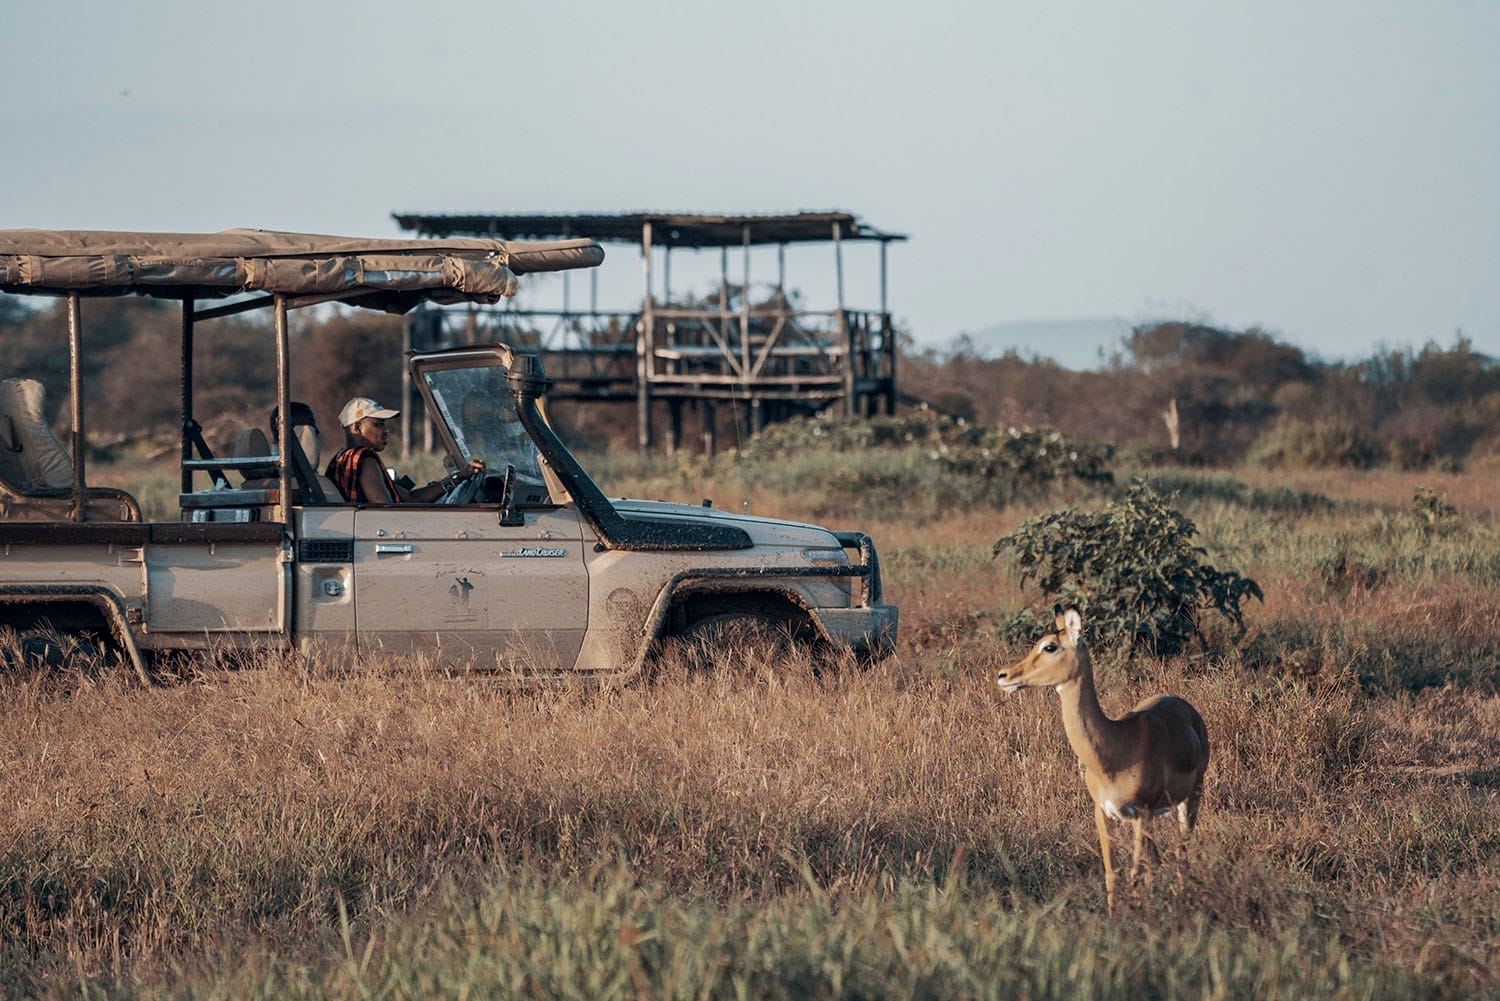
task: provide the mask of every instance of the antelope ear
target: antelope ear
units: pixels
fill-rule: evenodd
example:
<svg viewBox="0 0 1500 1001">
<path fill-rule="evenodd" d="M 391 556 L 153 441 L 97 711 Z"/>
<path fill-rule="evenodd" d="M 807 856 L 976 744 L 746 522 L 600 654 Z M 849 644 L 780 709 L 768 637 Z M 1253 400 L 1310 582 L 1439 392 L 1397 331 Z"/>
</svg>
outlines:
<svg viewBox="0 0 1500 1001">
<path fill-rule="evenodd" d="M 1081 617 L 1077 610 L 1073 608 L 1069 608 L 1062 614 L 1060 628 L 1065 635 L 1069 643 L 1076 645 L 1080 637 L 1082 628 Z"/>
<path fill-rule="evenodd" d="M 1059 603 L 1054 605 L 1054 620 L 1057 631 L 1062 634 L 1065 630 L 1065 619 L 1063 606 Z"/>
</svg>

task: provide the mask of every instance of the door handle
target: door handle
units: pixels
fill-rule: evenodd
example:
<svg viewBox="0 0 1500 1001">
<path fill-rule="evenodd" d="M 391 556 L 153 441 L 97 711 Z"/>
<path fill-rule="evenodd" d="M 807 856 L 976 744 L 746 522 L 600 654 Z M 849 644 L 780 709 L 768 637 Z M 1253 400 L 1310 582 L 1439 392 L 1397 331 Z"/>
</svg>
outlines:
<svg viewBox="0 0 1500 1001">
<path fill-rule="evenodd" d="M 375 550 L 376 555 L 397 554 L 408 554 L 412 553 L 414 548 L 412 544 L 399 543 L 376 543 Z"/>
</svg>

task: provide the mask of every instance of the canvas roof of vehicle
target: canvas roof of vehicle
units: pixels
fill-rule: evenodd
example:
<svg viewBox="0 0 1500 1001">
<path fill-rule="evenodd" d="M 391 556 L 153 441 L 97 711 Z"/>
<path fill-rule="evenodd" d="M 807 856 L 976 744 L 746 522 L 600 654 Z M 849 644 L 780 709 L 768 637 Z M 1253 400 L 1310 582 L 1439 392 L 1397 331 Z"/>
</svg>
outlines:
<svg viewBox="0 0 1500 1001">
<path fill-rule="evenodd" d="M 510 242 L 478 238 L 449 240 L 356 238 L 245 229 L 206 234 L 17 229 L 0 231 L 0 291 L 22 294 L 145 295 L 171 299 L 223 297 L 256 291 L 295 297 L 311 296 L 392 312 L 404 312 L 423 302 L 493 302 L 515 293 L 517 275 L 597 266 L 604 259 L 603 249 L 591 239 L 539 242 Z"/>
</svg>

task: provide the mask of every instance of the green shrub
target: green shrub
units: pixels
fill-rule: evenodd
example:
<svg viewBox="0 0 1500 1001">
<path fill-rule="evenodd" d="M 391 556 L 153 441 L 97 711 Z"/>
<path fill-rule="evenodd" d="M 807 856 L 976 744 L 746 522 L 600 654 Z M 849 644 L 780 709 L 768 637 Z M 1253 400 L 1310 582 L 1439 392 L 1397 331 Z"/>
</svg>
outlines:
<svg viewBox="0 0 1500 1001">
<path fill-rule="evenodd" d="M 1336 419 L 1313 421 L 1285 420 L 1261 435 L 1251 447 L 1246 457 L 1250 462 L 1275 468 L 1309 468 L 1336 467 L 1369 468 L 1377 462 L 1378 450 L 1376 443 L 1353 423 Z"/>
<path fill-rule="evenodd" d="M 1145 479 L 1157 493 L 1171 494 L 1184 500 L 1211 501 L 1243 507 L 1253 511 L 1283 515 L 1328 514 L 1336 509 L 1334 502 L 1323 494 L 1284 487 L 1266 490 L 1255 488 L 1240 480 L 1226 477 L 1176 474 L 1156 474 Z"/>
<path fill-rule="evenodd" d="M 754 463 L 812 451 L 840 453 L 871 448 L 902 448 L 914 446 L 934 446 L 955 429 L 965 425 L 926 411 L 899 417 L 845 418 L 825 414 L 810 418 L 794 418 L 769 425 L 737 451 L 737 460 Z"/>
<path fill-rule="evenodd" d="M 969 427 L 965 433 L 952 435 L 939 444 L 937 458 L 949 472 L 993 482 L 1004 482 L 1025 487 L 1037 487 L 1063 480 L 1077 480 L 1089 483 L 1108 483 L 1114 480 L 1108 466 L 1114 454 L 1113 445 L 1086 443 L 1074 440 L 1051 428 L 1021 429 L 1010 427 L 1003 429 Z"/>
<path fill-rule="evenodd" d="M 1051 428 L 1000 428 L 975 425 L 925 411 L 908 416 L 855 419 L 821 416 L 810 419 L 795 419 L 770 426 L 735 454 L 735 464 L 750 475 L 767 468 L 782 468 L 801 457 L 816 456 L 819 463 L 827 463 L 826 456 L 864 452 L 905 453 L 919 457 L 921 482 L 947 485 L 970 505 L 981 502 L 999 507 L 1060 482 L 1071 481 L 1098 484 L 1114 482 L 1109 466 L 1115 455 L 1111 444 L 1081 442 Z M 901 460 L 883 458 L 861 461 L 867 475 L 836 477 L 849 489 L 862 490 L 872 478 L 883 489 L 892 478 L 873 470 Z"/>
<path fill-rule="evenodd" d="M 1341 535 L 1338 539 L 1333 553 L 1317 561 L 1315 567 L 1325 586 L 1333 593 L 1345 594 L 1353 590 L 1372 590 L 1384 584 L 1390 573 L 1388 566 L 1364 553 L 1347 536 Z"/>
<path fill-rule="evenodd" d="M 1458 527 L 1459 521 L 1457 508 L 1427 486 L 1417 486 L 1409 511 L 1410 516 L 1426 534 L 1449 534 Z"/>
<path fill-rule="evenodd" d="M 1250 598 L 1264 597 L 1256 581 L 1203 563 L 1204 550 L 1192 543 L 1197 527 L 1144 481 L 1136 480 L 1122 498 L 1096 514 L 1059 510 L 1031 519 L 993 544 L 994 555 L 1012 550 L 1023 583 L 1033 579 L 1048 598 L 1079 607 L 1101 645 L 1165 655 L 1179 653 L 1194 636 L 1207 645 L 1200 627 L 1200 614 L 1213 611 L 1243 631 L 1242 605 Z M 1013 639 L 1031 638 L 1051 619 L 1023 610 L 1005 628 Z"/>
</svg>

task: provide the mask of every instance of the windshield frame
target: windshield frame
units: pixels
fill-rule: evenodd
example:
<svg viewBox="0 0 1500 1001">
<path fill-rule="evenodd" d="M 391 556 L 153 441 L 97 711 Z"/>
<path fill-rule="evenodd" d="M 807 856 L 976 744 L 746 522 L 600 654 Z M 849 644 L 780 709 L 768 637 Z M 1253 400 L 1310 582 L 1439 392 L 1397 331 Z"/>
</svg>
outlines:
<svg viewBox="0 0 1500 1001">
<path fill-rule="evenodd" d="M 540 450 L 515 413 L 515 400 L 505 380 L 515 361 L 515 353 L 507 345 L 495 344 L 411 355 L 409 364 L 413 381 L 422 397 L 427 415 L 453 468 L 462 468 L 472 457 L 486 460 L 489 475 L 504 475 L 506 464 L 515 465 L 519 488 L 523 482 L 531 489 L 518 489 L 516 499 L 519 507 L 554 506 Z M 510 417 L 501 421 L 510 426 L 511 438 L 524 439 L 527 453 L 524 459 L 519 456 L 476 454 L 472 449 L 478 437 L 463 426 L 462 413 L 453 413 L 455 403 L 433 387 L 447 372 L 485 370 Z"/>
</svg>

